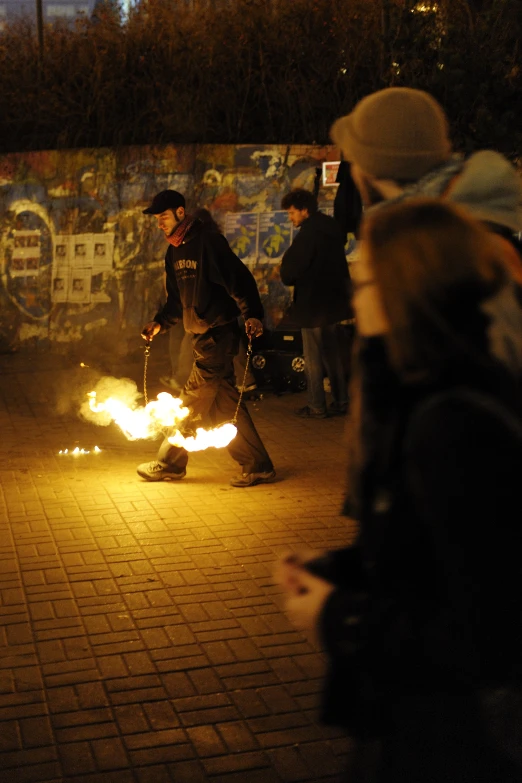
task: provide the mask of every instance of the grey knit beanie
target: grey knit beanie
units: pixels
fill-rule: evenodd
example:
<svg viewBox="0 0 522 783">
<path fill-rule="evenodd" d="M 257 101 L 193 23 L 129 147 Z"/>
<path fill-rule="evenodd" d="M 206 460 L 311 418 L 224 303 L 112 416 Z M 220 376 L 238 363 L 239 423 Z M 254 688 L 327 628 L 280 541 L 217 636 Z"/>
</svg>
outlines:
<svg viewBox="0 0 522 783">
<path fill-rule="evenodd" d="M 436 100 L 426 92 L 409 88 L 388 88 L 364 97 L 354 108 L 351 113 L 337 120 L 331 128 L 331 138 L 341 150 L 346 160 L 357 164 L 362 170 L 378 179 L 416 181 L 437 165 L 449 159 L 452 151 L 446 114 Z"/>
</svg>

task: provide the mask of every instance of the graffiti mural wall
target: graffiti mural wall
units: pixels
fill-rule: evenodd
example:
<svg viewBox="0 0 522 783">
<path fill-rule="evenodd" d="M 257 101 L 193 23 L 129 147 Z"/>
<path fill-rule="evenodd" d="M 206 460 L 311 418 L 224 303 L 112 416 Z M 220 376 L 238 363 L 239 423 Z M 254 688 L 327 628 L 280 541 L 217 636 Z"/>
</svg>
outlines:
<svg viewBox="0 0 522 783">
<path fill-rule="evenodd" d="M 170 187 L 185 193 L 189 208 L 207 207 L 222 228 L 235 252 L 253 272 L 265 306 L 267 327 L 275 328 L 290 300 L 290 291 L 280 282 L 278 269 L 281 257 L 292 241 L 293 229 L 280 205 L 282 196 L 295 186 L 313 189 L 316 172 L 323 161 L 336 160 L 334 147 L 176 146 L 41 152 L 0 156 L 0 350 L 70 350 L 73 344 L 108 343 L 122 355 L 156 310 L 163 297 L 162 269 L 166 245 L 154 219 L 141 213 L 157 192 Z M 335 188 L 325 186 L 319 190 L 320 208 L 332 214 Z"/>
</svg>

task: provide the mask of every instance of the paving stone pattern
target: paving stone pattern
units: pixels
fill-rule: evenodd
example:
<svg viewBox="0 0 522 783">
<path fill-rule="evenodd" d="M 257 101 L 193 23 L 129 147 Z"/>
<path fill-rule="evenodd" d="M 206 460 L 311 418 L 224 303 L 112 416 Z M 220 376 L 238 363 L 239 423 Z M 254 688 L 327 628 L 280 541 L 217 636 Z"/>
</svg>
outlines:
<svg viewBox="0 0 522 783">
<path fill-rule="evenodd" d="M 135 465 L 155 456 L 157 442 L 128 442 L 114 425 L 102 428 L 80 421 L 76 413 L 87 388 L 101 373 L 52 356 L 0 355 L 0 783 L 164 783 L 279 783 L 289 781 L 341 782 L 349 743 L 342 732 L 321 726 L 317 709 L 324 664 L 322 653 L 292 627 L 281 610 L 282 598 L 272 576 L 273 562 L 286 550 L 306 546 L 317 548 L 343 546 L 354 537 L 353 525 L 339 514 L 344 484 L 346 437 L 343 418 L 305 422 L 292 415 L 292 408 L 304 403 L 303 395 L 268 396 L 248 406 L 278 470 L 277 483 L 245 489 L 230 488 L 228 481 L 238 470 L 224 449 L 191 455 L 187 477 L 182 482 L 148 483 L 137 478 Z M 78 446 L 90 449 L 96 444 L 103 450 L 100 455 L 58 456 L 58 450 Z M 112 372 L 139 380 L 142 366 L 136 362 Z M 162 389 L 154 381 L 165 368 L 151 365 L 149 380 L 152 397 Z"/>
</svg>

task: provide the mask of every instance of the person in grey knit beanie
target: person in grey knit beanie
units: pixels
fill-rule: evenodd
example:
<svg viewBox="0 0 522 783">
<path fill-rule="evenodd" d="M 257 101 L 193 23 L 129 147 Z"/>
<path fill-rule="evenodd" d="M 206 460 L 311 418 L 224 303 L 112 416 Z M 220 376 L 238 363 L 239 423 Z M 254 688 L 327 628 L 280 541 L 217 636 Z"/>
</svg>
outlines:
<svg viewBox="0 0 522 783">
<path fill-rule="evenodd" d="M 442 108 L 433 97 L 422 91 L 409 88 L 388 88 L 367 96 L 360 101 L 349 115 L 339 118 L 332 126 L 331 137 L 343 152 L 345 158 L 361 171 L 375 179 L 403 182 L 417 181 L 433 168 L 449 160 L 452 152 L 447 118 Z"/>
<path fill-rule="evenodd" d="M 349 114 L 336 120 L 331 129 L 331 137 L 342 152 L 345 160 L 350 162 L 352 176 L 367 209 L 384 202 L 390 204 L 411 197 L 445 197 L 467 209 L 475 218 L 487 223 L 500 233 L 511 234 L 522 231 L 522 211 L 519 203 L 521 190 L 520 178 L 511 163 L 498 153 L 490 150 L 477 151 L 467 159 L 453 152 L 449 134 L 449 123 L 443 108 L 432 96 L 422 90 L 392 86 L 364 97 Z"/>
</svg>

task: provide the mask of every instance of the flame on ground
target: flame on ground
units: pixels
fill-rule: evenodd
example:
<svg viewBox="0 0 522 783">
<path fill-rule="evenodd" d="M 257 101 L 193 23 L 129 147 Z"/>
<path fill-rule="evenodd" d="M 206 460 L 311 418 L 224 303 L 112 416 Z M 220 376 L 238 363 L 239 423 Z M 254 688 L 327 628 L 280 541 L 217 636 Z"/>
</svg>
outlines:
<svg viewBox="0 0 522 783">
<path fill-rule="evenodd" d="M 81 448 L 77 446 L 73 450 L 69 451 L 69 449 L 60 450 L 58 453 L 60 455 L 69 455 L 73 456 L 89 454 L 91 453 L 91 451 Z M 92 453 L 97 454 L 101 453 L 101 449 L 95 445 L 93 449 L 92 449 Z"/>
</svg>

